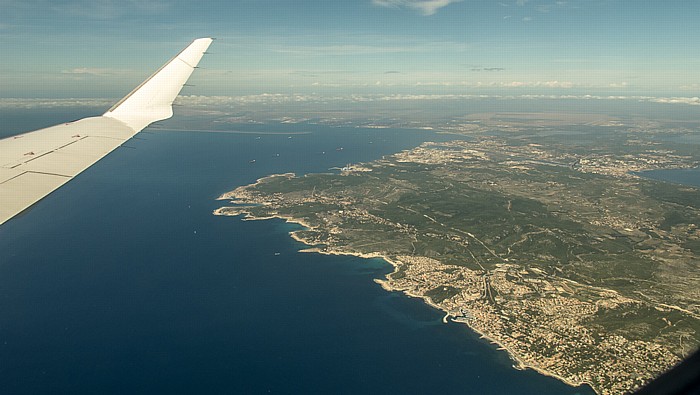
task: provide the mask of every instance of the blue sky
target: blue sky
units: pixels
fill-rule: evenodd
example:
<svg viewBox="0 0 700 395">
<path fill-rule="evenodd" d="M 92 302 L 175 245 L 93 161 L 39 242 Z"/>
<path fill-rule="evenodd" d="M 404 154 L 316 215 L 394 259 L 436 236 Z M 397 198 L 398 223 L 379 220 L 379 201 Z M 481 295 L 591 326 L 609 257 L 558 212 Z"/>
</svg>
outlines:
<svg viewBox="0 0 700 395">
<path fill-rule="evenodd" d="M 647 95 L 694 97 L 700 90 L 700 22 L 700 1 L 531 0 L 476 1 L 472 0 L 233 0 L 229 1 L 125 0 L 88 0 L 34 1 L 0 0 L 0 48 L 4 56 L 0 68 L 0 97 L 120 97 L 196 37 L 213 36 L 218 38 L 193 79 L 197 86 L 185 93 L 203 95 L 243 95 L 269 93 L 368 94 L 470 94 L 474 93 Z"/>
</svg>

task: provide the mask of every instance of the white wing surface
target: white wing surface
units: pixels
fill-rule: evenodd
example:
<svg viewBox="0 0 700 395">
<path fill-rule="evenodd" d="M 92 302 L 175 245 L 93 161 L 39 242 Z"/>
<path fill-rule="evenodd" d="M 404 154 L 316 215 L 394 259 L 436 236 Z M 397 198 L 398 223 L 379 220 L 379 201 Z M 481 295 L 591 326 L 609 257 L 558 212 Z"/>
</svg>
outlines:
<svg viewBox="0 0 700 395">
<path fill-rule="evenodd" d="M 172 104 L 212 41 L 209 37 L 197 39 L 145 81 L 101 116 L 88 118 L 14 136 L 0 140 L 0 225 L 52 192 L 132 137 L 151 123 L 172 117 Z"/>
</svg>

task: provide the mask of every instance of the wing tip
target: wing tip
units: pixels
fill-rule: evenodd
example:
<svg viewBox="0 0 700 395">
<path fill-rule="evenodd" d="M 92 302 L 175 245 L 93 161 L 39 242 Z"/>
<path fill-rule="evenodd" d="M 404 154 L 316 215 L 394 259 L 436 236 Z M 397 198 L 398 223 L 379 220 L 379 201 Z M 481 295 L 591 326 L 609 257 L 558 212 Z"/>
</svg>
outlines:
<svg viewBox="0 0 700 395">
<path fill-rule="evenodd" d="M 196 69 L 199 62 L 214 39 L 210 37 L 202 37 L 194 40 L 178 54 L 118 102 L 103 115 L 120 120 L 138 132 L 153 122 L 169 118 L 173 115 L 172 104 L 194 69 Z M 186 70 L 176 71 L 164 78 L 161 74 L 173 64 L 177 67 L 178 63 L 173 63 L 177 58 L 181 61 L 180 66 L 185 65 L 190 67 Z"/>
</svg>

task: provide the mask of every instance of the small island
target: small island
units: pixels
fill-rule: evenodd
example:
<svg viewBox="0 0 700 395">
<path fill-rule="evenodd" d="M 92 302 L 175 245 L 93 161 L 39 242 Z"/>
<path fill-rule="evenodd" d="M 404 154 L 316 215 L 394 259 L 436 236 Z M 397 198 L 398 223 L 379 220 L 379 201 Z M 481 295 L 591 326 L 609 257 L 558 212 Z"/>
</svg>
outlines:
<svg viewBox="0 0 700 395">
<path fill-rule="evenodd" d="M 622 394 L 638 388 L 692 353 L 700 343 L 700 258 L 700 191 L 696 188 L 640 178 L 635 172 L 654 169 L 697 166 L 694 155 L 644 139 L 638 125 L 605 135 L 606 144 L 600 144 L 598 131 L 620 124 L 589 126 L 579 145 L 564 141 L 558 135 L 541 132 L 562 125 L 506 125 L 507 134 L 477 134 L 472 126 L 448 131 L 472 138 L 426 144 L 373 162 L 346 166 L 333 173 L 303 175 L 283 174 L 266 177 L 220 196 L 236 204 L 215 210 L 215 214 L 258 219 L 281 218 L 304 226 L 291 236 L 311 247 L 306 252 L 385 258 L 395 269 L 385 280 L 376 280 L 386 289 L 421 298 L 457 322 L 463 323 L 509 352 L 517 368 L 531 368 L 575 386 L 587 383 L 599 394 Z M 497 121 L 502 127 L 508 120 Z"/>
</svg>

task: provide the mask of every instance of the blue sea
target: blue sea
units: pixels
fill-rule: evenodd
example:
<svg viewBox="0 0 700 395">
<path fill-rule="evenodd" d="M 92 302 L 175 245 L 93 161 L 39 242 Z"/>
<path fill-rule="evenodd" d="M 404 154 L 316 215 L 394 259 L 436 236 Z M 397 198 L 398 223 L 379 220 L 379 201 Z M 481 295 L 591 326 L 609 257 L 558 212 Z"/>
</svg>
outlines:
<svg viewBox="0 0 700 395">
<path fill-rule="evenodd" d="M 690 169 L 671 169 L 647 171 L 639 173 L 639 175 L 648 178 L 663 181 L 679 184 L 694 186 L 700 188 L 700 168 L 692 168 Z"/>
<path fill-rule="evenodd" d="M 306 124 L 235 125 L 233 129 L 252 133 L 211 133 L 148 129 L 28 211 L 0 227 L 0 394 L 287 394 L 302 393 L 379 394 L 593 394 L 588 387 L 574 388 L 530 370 L 515 370 L 509 357 L 459 323 L 442 324 L 442 313 L 402 294 L 386 292 L 372 280 L 385 276 L 391 268 L 381 260 L 299 253 L 302 246 L 287 235 L 296 227 L 278 220 L 250 221 L 212 215 L 212 211 L 225 203 L 214 200 L 222 193 L 266 175 L 284 172 L 323 172 L 332 167 L 376 159 L 426 141 L 454 138 L 416 130 L 337 128 Z M 14 118 L 13 128 L 22 126 L 21 118 Z M 34 118 L 30 125 L 46 125 Z"/>
</svg>

